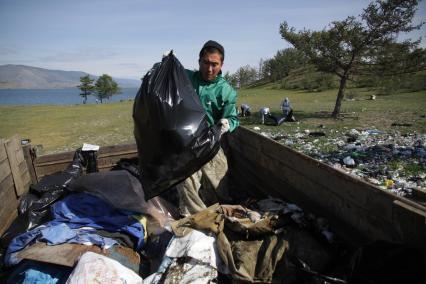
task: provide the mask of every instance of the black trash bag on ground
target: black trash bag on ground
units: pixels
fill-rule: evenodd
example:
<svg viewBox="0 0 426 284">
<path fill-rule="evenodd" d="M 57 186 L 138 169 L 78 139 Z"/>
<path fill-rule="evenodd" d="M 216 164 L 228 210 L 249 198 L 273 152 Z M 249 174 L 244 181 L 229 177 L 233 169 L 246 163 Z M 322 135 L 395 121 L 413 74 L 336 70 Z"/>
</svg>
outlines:
<svg viewBox="0 0 426 284">
<path fill-rule="evenodd" d="M 141 167 L 141 180 L 146 199 L 149 199 L 160 194 L 191 175 L 207 162 L 213 158 L 220 148 L 219 138 L 220 130 L 218 126 L 209 127 L 204 110 L 198 96 L 194 90 L 185 70 L 178 60 L 171 52 L 168 56 L 164 57 L 161 63 L 156 65 L 144 76 L 142 85 L 136 96 L 133 109 L 134 133 L 138 147 L 139 159 Z"/>
<path fill-rule="evenodd" d="M 280 125 L 285 121 L 285 117 L 279 117 L 275 116 L 270 113 L 265 115 L 265 125 L 279 126 Z"/>
<path fill-rule="evenodd" d="M 291 109 L 287 116 L 277 117 L 271 114 L 267 114 L 265 117 L 265 124 L 270 125 L 278 126 L 282 124 L 284 122 L 296 122 L 296 120 L 293 114 L 293 110 Z"/>
<path fill-rule="evenodd" d="M 285 116 L 285 121 L 290 122 L 296 122 L 296 120 L 293 114 L 293 109 L 290 109 L 290 111 L 286 117 Z"/>
</svg>

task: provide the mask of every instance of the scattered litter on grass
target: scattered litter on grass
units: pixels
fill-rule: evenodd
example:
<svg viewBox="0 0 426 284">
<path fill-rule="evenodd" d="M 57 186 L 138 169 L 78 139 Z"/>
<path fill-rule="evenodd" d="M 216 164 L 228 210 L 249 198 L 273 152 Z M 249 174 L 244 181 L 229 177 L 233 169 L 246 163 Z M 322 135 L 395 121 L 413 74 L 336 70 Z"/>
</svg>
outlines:
<svg viewBox="0 0 426 284">
<path fill-rule="evenodd" d="M 400 196 L 413 196 L 413 190 L 426 190 L 426 134 L 413 133 L 409 134 L 403 134 L 396 130 L 385 132 L 372 127 L 367 129 L 362 129 L 324 130 L 321 135 L 311 135 L 316 132 L 296 128 L 294 132 L 279 133 L 262 132 L 262 134 L 309 156 L 347 173 Z"/>
</svg>

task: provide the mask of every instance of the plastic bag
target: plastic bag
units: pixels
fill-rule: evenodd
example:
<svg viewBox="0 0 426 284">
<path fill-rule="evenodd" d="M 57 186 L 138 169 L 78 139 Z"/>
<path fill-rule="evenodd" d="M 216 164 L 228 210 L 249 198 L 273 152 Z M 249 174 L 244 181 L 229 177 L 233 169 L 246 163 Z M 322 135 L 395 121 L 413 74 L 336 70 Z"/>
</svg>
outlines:
<svg viewBox="0 0 426 284">
<path fill-rule="evenodd" d="M 31 190 L 41 194 L 45 192 L 63 188 L 72 180 L 80 176 L 83 172 L 83 167 L 87 165 L 87 159 L 83 155 L 80 148 L 74 154 L 73 161 L 65 170 L 53 173 L 53 174 L 45 176 L 36 184 L 31 186 Z"/>
<path fill-rule="evenodd" d="M 18 214 L 20 215 L 25 214 L 28 210 L 33 204 L 35 202 L 40 198 L 37 195 L 30 193 L 23 195 L 19 203 L 18 210 Z"/>
<path fill-rule="evenodd" d="M 219 138 L 219 130 L 218 126 L 209 127 L 204 109 L 183 67 L 175 56 L 171 52 L 168 56 L 164 57 L 161 63 L 154 65 L 153 69 L 147 73 L 143 79 L 143 83 L 136 96 L 133 109 L 134 133 L 137 144 L 142 175 L 141 176 L 142 185 L 147 199 L 158 195 L 189 176 L 214 157 L 220 147 Z"/>
<path fill-rule="evenodd" d="M 86 252 L 81 257 L 66 283 L 70 284 L 85 283 L 112 283 L 110 284 L 119 283 L 143 283 L 142 278 L 133 271 L 124 266 L 120 262 L 102 255 L 91 252 Z"/>
<path fill-rule="evenodd" d="M 159 225 L 161 230 L 164 230 L 164 226 L 178 217 L 177 210 L 175 209 L 164 200 L 157 197 L 145 202 L 145 196 L 139 180 L 127 171 L 123 170 L 112 171 L 93 173 L 80 177 L 69 184 L 67 188 L 71 191 L 87 192 L 100 198 L 108 203 L 112 206 L 118 209 L 122 209 L 144 214 L 148 214 L 154 218 Z"/>
</svg>

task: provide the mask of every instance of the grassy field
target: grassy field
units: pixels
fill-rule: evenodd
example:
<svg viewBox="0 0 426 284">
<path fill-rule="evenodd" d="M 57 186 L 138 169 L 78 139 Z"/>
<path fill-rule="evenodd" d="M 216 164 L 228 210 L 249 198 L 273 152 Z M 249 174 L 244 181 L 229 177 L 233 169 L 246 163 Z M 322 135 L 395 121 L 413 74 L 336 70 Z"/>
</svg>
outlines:
<svg viewBox="0 0 426 284">
<path fill-rule="evenodd" d="M 275 90 L 264 88 L 239 90 L 238 104 L 248 103 L 255 112 L 251 117 L 241 118 L 241 124 L 251 128 L 258 126 L 264 131 L 275 133 L 308 129 L 312 130 L 317 128 L 321 125 L 329 129 L 345 129 L 349 128 L 376 129 L 386 131 L 393 129 L 406 133 L 426 133 L 426 91 L 413 93 L 400 93 L 384 96 L 377 96 L 376 100 L 369 100 L 370 91 L 360 89 L 347 91 L 351 100 L 344 100 L 342 104 L 342 118 L 337 120 L 330 118 L 330 114 L 334 107 L 337 91 L 333 90 L 316 93 L 310 93 L 301 91 Z M 25 138 L 30 138 L 33 145 L 43 145 L 39 154 L 45 154 L 71 150 L 81 147 L 83 143 L 97 144 L 101 146 L 134 142 L 133 133 L 132 109 L 133 103 L 126 101 L 117 103 L 82 105 L 58 106 L 49 105 L 43 106 L 0 106 L 0 137 L 5 138 L 9 137 L 16 133 Z M 273 113 L 280 114 L 279 106 L 284 97 L 289 97 L 298 123 L 285 123 L 280 126 L 267 126 L 259 125 L 258 109 L 263 106 L 268 106 Z M 392 126 L 392 123 L 404 123 L 412 126 Z"/>
<path fill-rule="evenodd" d="M 242 92 L 238 99 L 240 103 L 246 102 L 256 110 L 263 106 L 269 106 L 272 112 L 278 115 L 280 114 L 279 106 L 284 97 L 288 97 L 295 112 L 295 116 L 299 123 L 285 123 L 279 127 L 272 126 L 262 128 L 272 132 L 281 132 L 280 128 L 289 129 L 293 129 L 297 127 L 301 129 L 311 129 L 323 125 L 333 129 L 350 128 L 365 128 L 376 129 L 387 131 L 391 128 L 410 133 L 414 131 L 420 133 L 426 133 L 426 91 L 413 93 L 398 93 L 393 95 L 381 96 L 377 96 L 375 101 L 369 99 L 372 92 L 363 89 L 349 90 L 348 92 L 353 99 L 343 99 L 341 110 L 342 118 L 337 120 L 329 118 L 334 107 L 336 98 L 337 90 L 333 90 L 316 93 L 311 93 L 300 91 L 272 90 L 265 90 L 253 89 Z M 256 113 L 254 117 L 250 117 L 241 120 L 243 125 L 248 125 L 257 124 L 259 120 Z M 411 127 L 392 127 L 392 123 L 402 123 L 411 124 Z"/>
</svg>

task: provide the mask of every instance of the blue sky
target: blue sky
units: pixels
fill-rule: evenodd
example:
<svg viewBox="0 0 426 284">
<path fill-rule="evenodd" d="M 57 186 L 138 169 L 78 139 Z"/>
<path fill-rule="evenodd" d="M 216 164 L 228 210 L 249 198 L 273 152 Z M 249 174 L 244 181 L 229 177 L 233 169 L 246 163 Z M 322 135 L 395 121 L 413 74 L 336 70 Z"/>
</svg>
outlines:
<svg viewBox="0 0 426 284">
<path fill-rule="evenodd" d="M 20 64 L 52 69 L 83 71 L 96 75 L 106 73 L 115 77 L 132 78 L 140 78 L 155 62 L 159 61 L 164 51 L 173 49 L 181 62 L 187 68 L 197 68 L 198 52 L 205 41 L 212 39 L 224 44 L 226 55 L 223 70 L 233 72 L 245 65 L 258 66 L 259 60 L 273 57 L 278 50 L 289 46 L 279 35 L 279 24 L 285 21 L 298 29 L 306 28 L 313 30 L 324 29 L 332 20 L 341 20 L 351 15 L 359 15 L 370 1 L 362 0 L 313 0 L 283 1 L 219 0 L 215 1 L 191 0 L 0 0 L 0 64 Z M 426 3 L 422 0 L 416 18 L 416 22 L 426 19 Z M 426 36 L 426 27 L 410 35 L 412 39 Z M 424 38 L 421 46 L 426 46 Z"/>
</svg>

